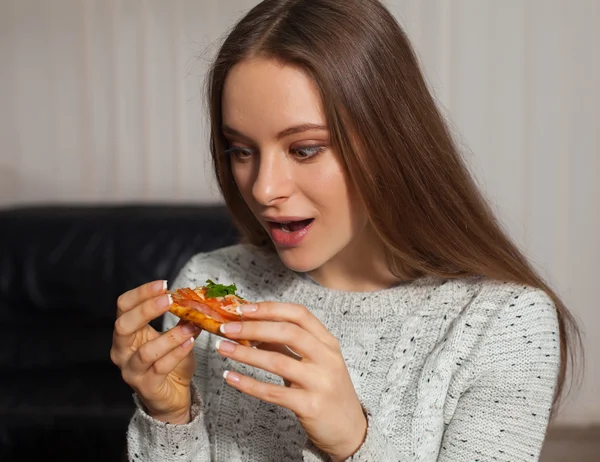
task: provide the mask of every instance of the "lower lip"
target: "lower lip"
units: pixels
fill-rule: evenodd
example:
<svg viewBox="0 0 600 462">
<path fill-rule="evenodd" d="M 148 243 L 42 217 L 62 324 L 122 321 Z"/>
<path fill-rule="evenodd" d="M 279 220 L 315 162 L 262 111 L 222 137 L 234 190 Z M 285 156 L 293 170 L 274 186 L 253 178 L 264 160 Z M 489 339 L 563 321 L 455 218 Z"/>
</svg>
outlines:
<svg viewBox="0 0 600 462">
<path fill-rule="evenodd" d="M 280 225 L 272 222 L 268 223 L 270 235 L 275 244 L 284 247 L 291 247 L 298 246 L 304 239 L 307 235 L 314 221 L 313 219 L 308 225 L 301 229 L 296 231 L 286 232 L 281 229 Z"/>
</svg>

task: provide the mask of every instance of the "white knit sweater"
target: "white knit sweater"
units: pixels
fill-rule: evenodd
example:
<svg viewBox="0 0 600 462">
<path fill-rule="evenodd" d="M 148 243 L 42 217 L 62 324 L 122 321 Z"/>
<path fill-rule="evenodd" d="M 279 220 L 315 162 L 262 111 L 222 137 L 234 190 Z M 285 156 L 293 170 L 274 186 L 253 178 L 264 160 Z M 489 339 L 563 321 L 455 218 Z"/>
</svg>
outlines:
<svg viewBox="0 0 600 462">
<path fill-rule="evenodd" d="M 551 299 L 541 290 L 478 278 L 445 281 L 429 277 L 377 292 L 343 292 L 322 287 L 304 275 L 286 269 L 277 256 L 240 245 L 194 256 L 170 287 L 203 285 L 208 278 L 225 284 L 236 283 L 240 295 L 253 301 L 274 300 L 299 303 L 309 308 L 338 339 L 357 392 L 368 413 L 367 439 L 350 461 L 537 461 L 549 418 L 559 363 L 559 339 L 556 313 Z M 197 368 L 194 378 L 192 420 L 188 425 L 174 425 L 158 422 L 145 414 L 136 395 L 137 410 L 131 420 L 127 436 L 130 461 L 320 461 L 329 459 L 311 444 L 292 412 L 241 393 L 225 383 L 221 374 L 228 368 L 264 381 L 282 384 L 281 378 L 222 357 L 215 349 L 216 336 L 202 332 L 195 345 Z M 165 317 L 164 329 L 172 327 L 179 320 L 169 313 Z"/>
</svg>

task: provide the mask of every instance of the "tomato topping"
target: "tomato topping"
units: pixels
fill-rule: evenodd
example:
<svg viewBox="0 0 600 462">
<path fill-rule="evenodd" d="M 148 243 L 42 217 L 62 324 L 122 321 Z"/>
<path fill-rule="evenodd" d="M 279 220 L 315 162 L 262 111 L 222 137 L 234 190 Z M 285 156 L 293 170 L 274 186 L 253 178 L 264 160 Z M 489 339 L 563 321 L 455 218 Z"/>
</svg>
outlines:
<svg viewBox="0 0 600 462">
<path fill-rule="evenodd" d="M 225 296 L 214 298 L 206 297 L 207 291 L 207 287 L 197 287 L 196 289 L 186 288 L 181 288 L 171 293 L 174 301 L 180 305 L 198 310 L 211 317 L 221 322 L 242 320 L 243 318 L 236 310 L 238 305 L 248 303 L 247 301 L 235 295 L 229 294 Z"/>
<path fill-rule="evenodd" d="M 203 302 L 220 315 L 224 318 L 234 321 L 238 321 L 242 319 L 242 316 L 237 313 L 236 308 L 237 305 L 233 305 L 232 302 L 227 299 L 218 300 L 213 298 L 207 298 Z"/>
</svg>

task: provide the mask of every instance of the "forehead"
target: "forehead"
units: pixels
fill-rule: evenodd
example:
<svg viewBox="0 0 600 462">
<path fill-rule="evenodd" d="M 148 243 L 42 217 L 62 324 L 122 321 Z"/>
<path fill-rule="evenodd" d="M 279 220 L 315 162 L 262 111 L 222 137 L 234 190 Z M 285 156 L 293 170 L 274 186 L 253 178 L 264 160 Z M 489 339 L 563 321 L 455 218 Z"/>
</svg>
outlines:
<svg viewBox="0 0 600 462">
<path fill-rule="evenodd" d="M 254 58 L 237 63 L 228 73 L 224 87 L 222 105 L 223 123 L 237 130 L 246 132 L 255 136 L 267 136 L 293 125 L 308 123 L 318 123 L 325 124 L 325 120 L 320 95 L 314 82 L 304 71 L 297 67 L 266 58 Z"/>
</svg>

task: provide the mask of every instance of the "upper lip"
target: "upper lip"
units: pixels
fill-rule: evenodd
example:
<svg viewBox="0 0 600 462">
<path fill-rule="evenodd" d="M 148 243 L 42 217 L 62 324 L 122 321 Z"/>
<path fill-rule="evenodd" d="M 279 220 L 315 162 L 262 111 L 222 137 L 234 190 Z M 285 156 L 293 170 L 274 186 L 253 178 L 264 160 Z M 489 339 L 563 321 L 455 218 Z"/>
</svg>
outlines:
<svg viewBox="0 0 600 462">
<path fill-rule="evenodd" d="M 312 219 L 312 218 L 293 216 L 270 216 L 262 215 L 262 217 L 265 221 L 279 223 L 285 223 L 301 221 Z"/>
</svg>

